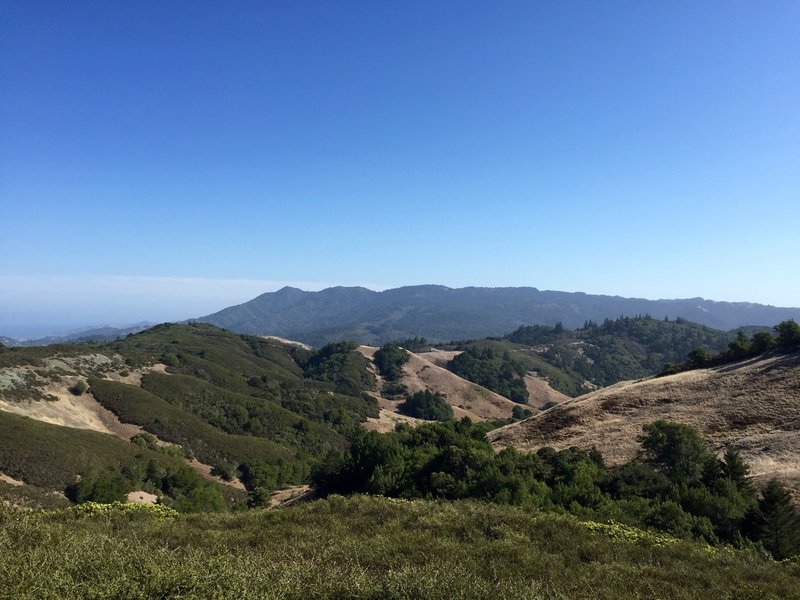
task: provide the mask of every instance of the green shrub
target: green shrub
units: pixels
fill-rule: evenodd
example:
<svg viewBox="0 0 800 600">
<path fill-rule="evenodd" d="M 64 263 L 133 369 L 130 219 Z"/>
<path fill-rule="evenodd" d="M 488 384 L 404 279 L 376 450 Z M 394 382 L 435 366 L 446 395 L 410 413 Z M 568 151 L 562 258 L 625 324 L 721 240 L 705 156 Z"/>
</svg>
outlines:
<svg viewBox="0 0 800 600">
<path fill-rule="evenodd" d="M 407 394 L 408 392 L 407 386 L 404 384 L 393 382 L 388 382 L 384 384 L 381 390 L 381 395 L 388 399 L 395 399 L 403 396 Z"/>
<path fill-rule="evenodd" d="M 405 415 L 416 418 L 434 421 L 448 421 L 453 419 L 454 414 L 452 408 L 440 393 L 433 393 L 429 390 L 417 392 L 408 397 L 403 403 L 398 406 L 399 412 Z"/>
<path fill-rule="evenodd" d="M 269 598 L 327 598 L 411 600 L 509 600 L 519 598 L 568 598 L 576 600 L 655 597 L 682 600 L 701 598 L 797 598 L 800 562 L 776 562 L 754 551 L 710 551 L 707 545 L 676 540 L 621 524 L 584 523 L 570 516 L 470 501 L 452 503 L 363 497 L 334 497 L 277 511 L 255 511 L 225 515 L 177 515 L 158 505 L 89 505 L 43 514 L 0 506 L 0 569 L 7 596 L 18 598 L 239 598 L 246 600 Z"/>
<path fill-rule="evenodd" d="M 78 380 L 75 384 L 69 387 L 69 391 L 74 395 L 79 396 L 86 392 L 89 387 L 86 382 L 82 380 Z"/>
<path fill-rule="evenodd" d="M 513 359 L 508 351 L 499 354 L 491 347 L 470 347 L 448 363 L 447 368 L 456 374 L 506 397 L 515 402 L 526 404 L 529 398 L 529 394 L 523 378 L 527 370 L 522 363 Z"/>
</svg>

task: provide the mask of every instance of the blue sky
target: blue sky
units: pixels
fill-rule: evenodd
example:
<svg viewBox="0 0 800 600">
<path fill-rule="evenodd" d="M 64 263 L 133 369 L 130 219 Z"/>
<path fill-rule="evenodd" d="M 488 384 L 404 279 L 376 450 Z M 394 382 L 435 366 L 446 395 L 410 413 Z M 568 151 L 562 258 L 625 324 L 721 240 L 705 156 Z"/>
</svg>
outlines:
<svg viewBox="0 0 800 600">
<path fill-rule="evenodd" d="M 176 319 L 204 314 L 289 283 L 312 290 L 335 284 L 383 288 L 409 284 L 508 285 L 654 298 L 695 297 L 800 306 L 797 254 L 800 190 L 800 2 L 497 2 L 0 2 L 0 333 L 27 335 L 90 324 Z"/>
</svg>

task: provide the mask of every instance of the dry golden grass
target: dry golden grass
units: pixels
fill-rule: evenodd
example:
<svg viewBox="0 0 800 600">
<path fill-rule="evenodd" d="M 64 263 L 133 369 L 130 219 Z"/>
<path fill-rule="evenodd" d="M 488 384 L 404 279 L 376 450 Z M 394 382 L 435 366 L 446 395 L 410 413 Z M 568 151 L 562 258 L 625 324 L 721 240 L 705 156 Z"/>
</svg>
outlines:
<svg viewBox="0 0 800 600">
<path fill-rule="evenodd" d="M 740 450 L 757 481 L 776 476 L 794 490 L 800 490 L 800 352 L 789 355 L 758 358 L 717 368 L 691 371 L 670 376 L 620 383 L 565 402 L 525 421 L 490 432 L 489 437 L 496 449 L 511 446 L 527 451 L 549 446 L 559 449 L 575 446 L 586 448 L 594 446 L 601 451 L 609 465 L 618 465 L 633 458 L 639 449 L 637 438 L 641 433 L 642 425 L 662 418 L 689 425 L 699 430 L 714 450 L 720 451 L 728 444 Z"/>
<path fill-rule="evenodd" d="M 25 400 L 7 401 L 0 398 L 0 409 L 12 413 L 53 424 L 113 434 L 126 440 L 142 430 L 139 426 L 121 423 L 115 415 L 98 403 L 90 393 L 74 396 L 68 389 L 78 378 L 65 378 L 62 382 L 44 387 L 43 392 L 55 399 L 49 400 Z"/>
<path fill-rule="evenodd" d="M 528 404 L 532 408 L 540 409 L 545 405 L 552 402 L 558 404 L 571 399 L 570 397 L 558 391 L 551 387 L 546 378 L 536 375 L 532 373 L 528 373 L 524 378 L 525 384 L 529 394 L 529 400 Z"/>
<path fill-rule="evenodd" d="M 546 378 L 537 375 L 533 373 L 528 373 L 524 378 L 525 383 L 529 394 L 529 399 L 528 406 L 534 409 L 539 409 L 546 404 L 551 402 L 560 403 L 569 399 L 570 397 L 556 390 L 550 386 Z M 429 352 L 418 353 L 417 356 L 434 364 L 443 368 L 446 368 L 447 363 L 463 352 L 459 351 L 433 350 Z"/>
</svg>

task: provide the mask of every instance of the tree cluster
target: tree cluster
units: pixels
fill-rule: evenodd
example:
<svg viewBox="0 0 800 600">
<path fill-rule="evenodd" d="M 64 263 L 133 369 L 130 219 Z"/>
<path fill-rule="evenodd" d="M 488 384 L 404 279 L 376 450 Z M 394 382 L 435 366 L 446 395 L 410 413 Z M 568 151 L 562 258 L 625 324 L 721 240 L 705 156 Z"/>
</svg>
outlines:
<svg viewBox="0 0 800 600">
<path fill-rule="evenodd" d="M 529 394 L 523 378 L 527 372 L 523 364 L 512 359 L 509 352 L 497 353 L 490 347 L 468 347 L 465 351 L 456 356 L 448 363 L 447 368 L 454 373 L 468 380 L 487 388 L 520 404 L 528 404 Z"/>
<path fill-rule="evenodd" d="M 392 343 L 388 343 L 381 347 L 374 355 L 374 361 L 381 375 L 388 381 L 392 382 L 402 377 L 402 367 L 410 358 L 408 352 L 396 344 Z"/>
<path fill-rule="evenodd" d="M 408 416 L 426 420 L 437 421 L 448 421 L 452 420 L 454 415 L 452 407 L 447 403 L 443 395 L 439 393 L 434 393 L 429 390 L 423 390 L 410 395 L 406 399 L 398 408 L 400 413 Z"/>
<path fill-rule="evenodd" d="M 792 319 L 780 323 L 773 328 L 777 335 L 773 336 L 769 331 L 757 331 L 749 339 L 744 331 L 739 331 L 734 339 L 729 343 L 727 348 L 716 354 L 712 354 L 703 346 L 698 347 L 689 352 L 684 362 L 677 364 L 667 363 L 660 374 L 665 375 L 693 369 L 706 368 L 735 362 L 760 355 L 770 351 L 789 352 L 800 350 L 800 326 Z"/>
<path fill-rule="evenodd" d="M 540 449 L 537 453 L 522 454 L 510 448 L 496 454 L 484 437 L 489 426 L 463 421 L 425 425 L 414 428 L 399 424 L 392 434 L 364 433 L 357 435 L 348 451 L 328 454 L 311 476 L 321 493 L 368 493 L 403 498 L 468 498 L 561 511 L 661 530 L 679 536 L 699 537 L 711 543 L 724 542 L 742 546 L 759 542 L 777 559 L 800 553 L 800 515 L 794 510 L 784 489 L 776 482 L 768 485 L 760 499 L 749 478 L 748 467 L 734 449 L 717 459 L 694 429 L 662 420 L 645 426 L 641 439 L 642 457 L 615 470 L 607 469 L 598 451 Z"/>
<path fill-rule="evenodd" d="M 376 383 L 374 375 L 368 370 L 368 360 L 356 350 L 357 344 L 349 342 L 339 342 L 327 345 L 312 353 L 300 363 L 305 377 L 314 380 L 335 383 L 337 392 L 358 396 L 362 391 L 374 389 Z"/>
</svg>

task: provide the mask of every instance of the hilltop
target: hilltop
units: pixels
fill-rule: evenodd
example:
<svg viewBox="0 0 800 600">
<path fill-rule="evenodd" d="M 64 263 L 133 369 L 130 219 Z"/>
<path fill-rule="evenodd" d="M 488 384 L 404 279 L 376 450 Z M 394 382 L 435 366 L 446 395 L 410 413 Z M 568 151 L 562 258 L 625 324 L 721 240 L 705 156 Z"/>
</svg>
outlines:
<svg viewBox="0 0 800 600">
<path fill-rule="evenodd" d="M 800 486 L 800 352 L 784 355 L 768 355 L 714 368 L 693 370 L 673 375 L 619 383 L 565 402 L 524 421 L 489 432 L 488 437 L 496 448 L 513 447 L 522 451 L 531 451 L 546 446 L 561 449 L 575 446 L 581 448 L 596 447 L 610 466 L 619 465 L 633 458 L 638 450 L 637 439 L 645 423 L 665 419 L 689 425 L 697 429 L 718 453 L 728 446 L 738 449 L 757 479 L 778 477 L 798 491 Z"/>
<path fill-rule="evenodd" d="M 600 322 L 620 316 L 651 315 L 657 318 L 684 319 L 718 329 L 728 330 L 747 325 L 771 326 L 785 319 L 800 320 L 800 308 L 781 308 L 745 302 L 717 302 L 700 298 L 671 300 L 653 300 L 541 290 L 534 288 L 484 288 L 472 287 L 455 289 L 434 285 L 404 287 L 377 292 L 361 287 L 334 287 L 313 293 L 289 287 L 263 294 L 249 301 L 197 319 L 241 333 L 275 335 L 317 346 L 345 339 L 362 344 L 375 345 L 420 335 L 436 342 L 483 338 L 503 335 L 523 325 L 562 323 L 566 328 L 578 328 L 588 321 Z"/>
</svg>

